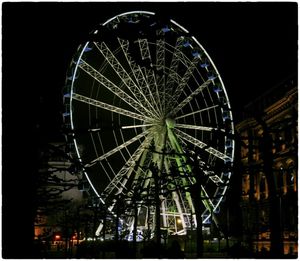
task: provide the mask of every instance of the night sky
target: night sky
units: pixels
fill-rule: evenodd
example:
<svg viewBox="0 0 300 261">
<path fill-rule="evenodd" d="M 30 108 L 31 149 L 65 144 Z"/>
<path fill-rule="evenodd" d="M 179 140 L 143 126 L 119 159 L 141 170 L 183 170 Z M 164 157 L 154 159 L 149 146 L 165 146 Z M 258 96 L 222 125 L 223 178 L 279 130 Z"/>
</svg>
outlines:
<svg viewBox="0 0 300 261">
<path fill-rule="evenodd" d="M 208 52 L 220 72 L 234 110 L 238 110 L 240 106 L 248 102 L 290 75 L 297 72 L 297 3 L 198 3 L 194 2 L 184 3 L 177 2 L 171 3 L 100 3 L 3 3 L 3 112 L 13 123 L 23 127 L 30 121 L 37 124 L 51 135 L 51 131 L 57 131 L 60 125 L 62 106 L 61 91 L 64 85 L 65 75 L 72 56 L 75 52 L 77 47 L 94 28 L 98 24 L 119 13 L 134 10 L 146 10 L 158 13 L 165 17 L 173 19 L 186 28 L 195 36 Z"/>
<path fill-rule="evenodd" d="M 220 73 L 226 88 L 234 111 L 239 111 L 242 106 L 291 75 L 297 73 L 297 48 L 298 30 L 297 3 L 280 2 L 206 3 L 195 2 L 151 3 L 86 2 L 76 3 L 2 3 L 2 124 L 3 174 L 2 185 L 4 209 L 12 222 L 22 209 L 30 208 L 30 188 L 32 184 L 31 172 L 36 169 L 37 148 L 41 142 L 59 140 L 62 121 L 62 91 L 68 66 L 78 46 L 97 25 L 120 13 L 135 10 L 153 11 L 176 21 L 190 31 L 208 52 Z M 13 195 L 17 195 L 17 199 L 12 199 Z"/>
</svg>

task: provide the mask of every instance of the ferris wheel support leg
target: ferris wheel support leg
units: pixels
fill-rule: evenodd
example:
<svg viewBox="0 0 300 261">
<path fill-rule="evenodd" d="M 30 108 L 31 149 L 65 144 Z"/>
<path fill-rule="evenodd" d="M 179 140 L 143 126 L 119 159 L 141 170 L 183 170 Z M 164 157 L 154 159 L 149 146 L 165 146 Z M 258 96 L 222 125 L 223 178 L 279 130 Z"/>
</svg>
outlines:
<svg viewBox="0 0 300 261">
<path fill-rule="evenodd" d="M 178 196 L 177 192 L 173 192 L 172 195 L 176 205 L 178 211 L 180 216 L 181 221 L 182 221 L 181 223 L 184 231 L 186 231 L 186 224 L 184 218 L 183 213 L 180 202 L 179 201 L 179 194 Z M 176 229 L 176 234 L 178 231 L 178 229 Z M 176 224 L 176 219 L 175 222 Z"/>
<path fill-rule="evenodd" d="M 165 198 L 162 203 L 162 213 L 163 223 L 163 227 L 168 227 L 168 218 L 166 212 L 167 207 Z"/>
<path fill-rule="evenodd" d="M 168 133 L 169 139 L 174 150 L 181 154 L 183 154 L 184 153 L 175 135 L 171 129 L 169 127 L 168 129 Z M 182 169 L 181 162 L 183 161 L 186 165 L 187 171 L 191 173 L 192 171 L 191 166 L 185 163 L 187 162 L 185 155 L 180 157 L 176 157 L 176 161 L 179 169 L 180 171 L 184 171 Z M 192 211 L 193 213 L 194 211 L 194 207 L 193 205 L 191 196 L 189 192 L 186 192 L 186 194 L 187 200 Z M 185 180 L 184 181 L 185 183 Z"/>
<path fill-rule="evenodd" d="M 137 243 L 136 245 L 137 241 L 136 239 L 137 237 L 137 231 L 138 215 L 139 209 L 136 201 L 134 204 L 134 213 L 133 230 L 133 249 L 134 257 L 136 257 L 137 247 Z"/>
<path fill-rule="evenodd" d="M 159 196 L 160 190 L 159 182 L 159 178 L 161 175 L 162 170 L 165 157 L 164 153 L 162 153 L 161 157 L 157 163 L 157 168 L 153 167 L 152 171 L 154 179 L 155 189 L 155 224 L 156 232 L 157 252 L 157 257 L 160 258 L 161 251 L 160 250 L 161 238 L 160 217 L 161 209 L 160 209 L 162 204 Z M 166 147 L 167 138 L 167 134 L 165 131 L 159 138 L 162 142 L 157 144 L 164 144 L 161 146 L 159 146 L 159 151 L 164 152 L 164 151 Z"/>
<path fill-rule="evenodd" d="M 156 234 L 157 252 L 157 258 L 160 258 L 160 248 L 161 238 L 160 219 L 160 210 L 161 204 L 159 196 L 159 184 L 158 180 L 159 176 L 158 175 L 158 171 L 154 171 L 154 175 L 155 189 L 155 228 Z"/>
<path fill-rule="evenodd" d="M 197 220 L 196 236 L 197 248 L 197 254 L 196 258 L 200 258 L 203 257 L 203 241 L 202 226 L 203 222 L 202 218 L 202 214 L 206 207 L 205 206 L 200 193 L 201 189 L 202 181 L 200 176 L 196 179 L 196 183 L 192 186 L 191 191 L 191 195 L 194 203 L 196 220 Z"/>
<path fill-rule="evenodd" d="M 101 235 L 100 234 L 103 228 L 103 224 L 101 221 L 100 223 L 95 233 L 95 234 L 97 237 Z"/>
</svg>

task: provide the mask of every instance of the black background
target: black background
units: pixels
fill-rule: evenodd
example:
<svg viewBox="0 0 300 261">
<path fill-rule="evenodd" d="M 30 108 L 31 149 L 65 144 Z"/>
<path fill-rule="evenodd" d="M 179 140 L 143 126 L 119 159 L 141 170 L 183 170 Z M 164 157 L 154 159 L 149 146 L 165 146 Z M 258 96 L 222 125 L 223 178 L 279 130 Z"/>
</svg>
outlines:
<svg viewBox="0 0 300 261">
<path fill-rule="evenodd" d="M 16 243 L 19 237 L 26 237 L 30 230 L 30 215 L 34 199 L 33 187 L 34 181 L 34 173 L 37 169 L 38 149 L 41 143 L 59 139 L 62 120 L 62 91 L 68 66 L 78 46 L 97 25 L 120 13 L 135 10 L 151 11 L 174 20 L 187 29 L 194 35 L 207 51 L 213 60 L 225 84 L 234 113 L 239 111 L 242 106 L 291 75 L 297 73 L 297 50 L 298 30 L 297 3 L 261 2 L 226 3 L 174 2 L 138 3 L 128 2 L 122 3 L 118 2 L 38 3 L 20 3 L 2 3 L 2 158 L 2 176 L 3 210 L 2 220 L 3 236 L 2 240 L 4 253 L 26 257 L 26 242 L 22 245 Z"/>
</svg>

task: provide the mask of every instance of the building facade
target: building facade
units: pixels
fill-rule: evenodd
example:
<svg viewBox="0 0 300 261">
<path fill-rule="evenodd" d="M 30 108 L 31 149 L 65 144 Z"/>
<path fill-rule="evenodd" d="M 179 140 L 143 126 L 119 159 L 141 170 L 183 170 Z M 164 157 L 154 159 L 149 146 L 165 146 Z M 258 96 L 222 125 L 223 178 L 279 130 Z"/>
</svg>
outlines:
<svg viewBox="0 0 300 261">
<path fill-rule="evenodd" d="M 297 196 L 298 190 L 297 180 L 298 160 L 298 91 L 295 79 L 289 79 L 266 93 L 250 104 L 246 105 L 243 119 L 236 126 L 240 139 L 240 148 L 242 180 L 241 210 L 243 227 L 243 242 L 255 253 L 261 255 L 267 255 L 275 251 L 281 255 L 297 256 L 298 252 L 298 200 Z"/>
</svg>

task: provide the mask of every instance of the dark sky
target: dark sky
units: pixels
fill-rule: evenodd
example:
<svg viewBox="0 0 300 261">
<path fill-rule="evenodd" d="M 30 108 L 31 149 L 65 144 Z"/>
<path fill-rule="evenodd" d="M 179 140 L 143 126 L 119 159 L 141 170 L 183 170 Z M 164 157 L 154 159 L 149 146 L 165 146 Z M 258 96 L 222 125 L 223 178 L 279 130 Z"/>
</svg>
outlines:
<svg viewBox="0 0 300 261">
<path fill-rule="evenodd" d="M 9 222 L 12 226 L 3 225 L 3 242 L 12 246 L 12 253 L 16 253 L 14 239 L 9 240 L 4 236 L 30 234 L 30 212 L 34 198 L 33 189 L 35 172 L 37 168 L 37 149 L 42 141 L 52 141 L 58 138 L 62 119 L 62 92 L 67 68 L 77 47 L 98 24 L 117 14 L 127 11 L 138 10 L 154 11 L 164 17 L 171 18 L 186 28 L 195 36 L 208 52 L 220 72 L 228 93 L 234 111 L 238 111 L 240 107 L 263 92 L 297 71 L 297 48 L 298 30 L 297 3 L 279 2 L 208 3 L 192 2 L 144 3 L 93 2 L 70 3 L 35 3 L 2 3 L 2 162 L 3 224 Z M 25 253 L 27 240 L 23 240 L 23 252 L 19 249 L 20 254 Z"/>
<path fill-rule="evenodd" d="M 25 126 L 29 122 L 38 124 L 50 133 L 57 130 L 60 121 L 61 103 L 61 91 L 63 87 L 67 67 L 79 44 L 96 25 L 119 13 L 132 10 L 142 10 L 153 11 L 176 21 L 187 29 L 195 36 L 208 52 L 218 69 L 226 86 L 233 109 L 238 110 L 240 106 L 246 103 L 291 74 L 297 72 L 297 3 L 259 2 L 245 3 L 208 3 L 192 2 L 184 3 L 180 2 L 166 3 L 120 3 L 116 2 L 80 3 L 24 3 L 3 3 L 3 10 L 3 114 L 11 120 L 18 122 L 18 126 Z"/>
</svg>

